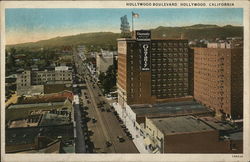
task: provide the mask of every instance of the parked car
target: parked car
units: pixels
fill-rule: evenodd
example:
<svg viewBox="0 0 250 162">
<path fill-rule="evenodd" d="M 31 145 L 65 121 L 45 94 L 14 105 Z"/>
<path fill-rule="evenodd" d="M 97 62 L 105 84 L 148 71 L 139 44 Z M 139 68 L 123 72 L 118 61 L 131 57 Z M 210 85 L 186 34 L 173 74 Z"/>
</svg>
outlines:
<svg viewBox="0 0 250 162">
<path fill-rule="evenodd" d="M 123 124 L 121 124 L 122 129 L 123 128 L 125 128 L 127 127 Z"/>
<path fill-rule="evenodd" d="M 92 118 L 92 123 L 96 123 L 98 121 L 94 118 Z"/>
<path fill-rule="evenodd" d="M 106 147 L 110 147 L 112 144 L 110 141 L 106 141 Z"/>
<path fill-rule="evenodd" d="M 124 142 L 126 140 L 121 136 L 117 136 L 118 141 L 120 142 Z"/>
</svg>

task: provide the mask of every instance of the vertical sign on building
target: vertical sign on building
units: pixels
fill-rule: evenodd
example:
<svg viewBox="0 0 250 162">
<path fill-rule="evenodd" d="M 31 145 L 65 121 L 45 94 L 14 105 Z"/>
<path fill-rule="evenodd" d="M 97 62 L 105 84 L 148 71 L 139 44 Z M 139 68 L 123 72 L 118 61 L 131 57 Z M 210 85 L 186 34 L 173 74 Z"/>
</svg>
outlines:
<svg viewBox="0 0 250 162">
<path fill-rule="evenodd" d="M 151 32 L 148 30 L 140 30 L 136 31 L 136 40 L 138 41 L 140 49 L 141 61 L 141 71 L 150 71 L 150 59 L 151 43 Z"/>
</svg>

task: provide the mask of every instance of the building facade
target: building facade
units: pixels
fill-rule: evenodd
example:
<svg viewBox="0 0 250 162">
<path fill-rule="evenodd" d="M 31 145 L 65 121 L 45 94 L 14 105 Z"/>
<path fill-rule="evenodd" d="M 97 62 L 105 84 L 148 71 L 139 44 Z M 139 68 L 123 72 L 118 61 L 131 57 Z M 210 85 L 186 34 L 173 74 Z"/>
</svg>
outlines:
<svg viewBox="0 0 250 162">
<path fill-rule="evenodd" d="M 107 70 L 110 65 L 113 65 L 114 56 L 114 52 L 112 51 L 106 51 L 102 50 L 100 54 L 96 54 L 96 70 L 98 75 L 103 72 L 104 73 L 106 73 Z"/>
<path fill-rule="evenodd" d="M 193 94 L 193 51 L 188 46 L 188 40 L 176 39 L 153 39 L 149 41 L 147 50 L 148 54 L 148 62 L 149 67 L 145 70 L 142 69 L 142 63 L 144 59 L 142 55 L 142 51 L 145 46 L 140 42 L 135 39 L 118 39 L 118 80 L 117 84 L 118 88 L 118 100 L 119 104 L 124 105 L 124 103 L 131 104 L 150 104 L 171 101 L 178 101 L 190 99 Z"/>
<path fill-rule="evenodd" d="M 228 124 L 220 122 L 211 117 L 198 118 L 191 116 L 178 116 L 180 117 L 156 118 L 146 118 L 145 129 L 146 138 L 144 139 L 147 149 L 152 151 L 157 150 L 161 153 L 243 153 L 243 135 L 242 131 L 232 133 L 233 128 Z"/>
<path fill-rule="evenodd" d="M 22 73 L 17 74 L 17 94 L 20 95 L 24 95 L 39 94 L 43 93 L 44 89 L 43 85 L 52 84 L 72 84 L 72 70 L 69 69 L 65 67 L 56 67 L 55 70 L 34 71 L 27 70 L 22 72 Z"/>
<path fill-rule="evenodd" d="M 205 105 L 214 110 L 223 117 L 233 119 L 243 119 L 243 48 L 234 48 L 230 49 L 224 48 L 194 48 L 194 98 L 198 101 Z"/>
</svg>

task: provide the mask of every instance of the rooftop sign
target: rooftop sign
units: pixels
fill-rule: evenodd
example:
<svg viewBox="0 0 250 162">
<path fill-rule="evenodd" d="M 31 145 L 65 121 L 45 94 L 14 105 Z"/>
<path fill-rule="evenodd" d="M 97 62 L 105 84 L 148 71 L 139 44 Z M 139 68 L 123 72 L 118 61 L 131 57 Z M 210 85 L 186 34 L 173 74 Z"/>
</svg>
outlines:
<svg viewBox="0 0 250 162">
<path fill-rule="evenodd" d="M 137 30 L 136 33 L 136 40 L 139 41 L 150 41 L 151 39 L 151 31 L 149 30 Z"/>
</svg>

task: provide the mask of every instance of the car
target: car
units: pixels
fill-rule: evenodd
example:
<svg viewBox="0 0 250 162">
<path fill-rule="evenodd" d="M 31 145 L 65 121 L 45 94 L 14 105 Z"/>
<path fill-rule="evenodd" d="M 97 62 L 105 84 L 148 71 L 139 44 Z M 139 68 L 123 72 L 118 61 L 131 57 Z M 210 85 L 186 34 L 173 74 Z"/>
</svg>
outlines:
<svg viewBox="0 0 250 162">
<path fill-rule="evenodd" d="M 117 136 L 118 141 L 120 142 L 124 142 L 126 140 L 121 136 Z"/>
<path fill-rule="evenodd" d="M 134 139 L 131 134 L 127 136 L 129 137 L 128 138 L 131 140 L 133 140 Z"/>
<path fill-rule="evenodd" d="M 94 118 L 92 118 L 92 123 L 96 123 L 98 121 Z"/>
<path fill-rule="evenodd" d="M 127 127 L 123 124 L 121 124 L 121 127 L 125 129 Z"/>
<path fill-rule="evenodd" d="M 109 147 L 113 144 L 109 141 L 106 141 L 105 145 L 106 143 L 106 147 Z"/>
</svg>

